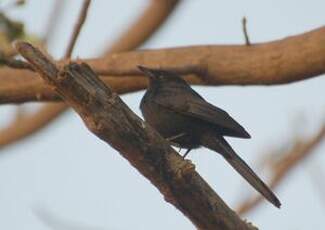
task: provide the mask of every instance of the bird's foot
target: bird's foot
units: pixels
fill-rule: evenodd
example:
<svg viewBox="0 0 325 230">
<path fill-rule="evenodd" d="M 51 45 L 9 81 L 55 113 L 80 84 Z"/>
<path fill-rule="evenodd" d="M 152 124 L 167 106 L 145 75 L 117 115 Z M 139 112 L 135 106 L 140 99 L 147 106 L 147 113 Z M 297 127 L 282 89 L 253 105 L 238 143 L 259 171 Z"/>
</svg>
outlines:
<svg viewBox="0 0 325 230">
<path fill-rule="evenodd" d="M 192 174 L 195 170 L 195 165 L 189 160 L 183 160 L 185 161 L 181 161 L 176 172 L 176 177 L 177 179 L 181 179 L 186 176 Z"/>
</svg>

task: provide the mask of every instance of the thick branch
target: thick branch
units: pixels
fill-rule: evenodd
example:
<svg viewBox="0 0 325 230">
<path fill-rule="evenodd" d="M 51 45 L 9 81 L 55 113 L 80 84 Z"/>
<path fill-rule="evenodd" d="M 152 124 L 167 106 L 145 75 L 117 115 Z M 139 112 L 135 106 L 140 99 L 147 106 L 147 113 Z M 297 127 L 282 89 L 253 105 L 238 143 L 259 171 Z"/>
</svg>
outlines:
<svg viewBox="0 0 325 230">
<path fill-rule="evenodd" d="M 113 54 L 104 58 L 88 60 L 79 60 L 85 61 L 98 73 L 105 75 L 105 82 L 109 84 L 114 82 L 118 85 L 120 84 L 114 75 L 123 75 L 123 83 L 127 86 L 118 86 L 123 88 L 123 92 L 130 92 L 145 88 L 146 84 L 145 78 L 134 78 L 131 76 L 140 74 L 136 68 L 137 65 L 141 64 L 152 67 L 159 67 L 167 69 L 171 69 L 177 72 L 190 75 L 191 77 L 189 81 L 193 83 L 207 85 L 263 85 L 284 84 L 315 77 L 321 74 L 325 73 L 325 27 L 303 34 L 277 41 L 262 44 L 247 46 L 217 46 L 219 45 L 189 47 L 153 50 L 135 51 Z M 23 102 L 33 100 L 52 100 L 57 98 L 54 92 L 49 90 L 35 74 L 29 71 L 6 69 L 1 69 L 0 74 L 0 103 L 8 103 Z"/>
<path fill-rule="evenodd" d="M 167 141 L 161 137 L 158 133 L 136 116 L 110 88 L 104 85 L 90 68 L 85 64 L 69 64 L 61 71 L 43 55 L 29 44 L 20 42 L 16 44 L 18 50 L 34 67 L 41 75 L 43 79 L 54 87 L 70 106 L 76 110 L 90 130 L 100 138 L 116 149 L 135 167 L 156 186 L 168 201 L 181 211 L 200 229 L 252 229 L 252 227 L 244 222 L 231 210 L 227 206 L 195 170 L 192 164 L 186 161 L 170 147 Z"/>
</svg>

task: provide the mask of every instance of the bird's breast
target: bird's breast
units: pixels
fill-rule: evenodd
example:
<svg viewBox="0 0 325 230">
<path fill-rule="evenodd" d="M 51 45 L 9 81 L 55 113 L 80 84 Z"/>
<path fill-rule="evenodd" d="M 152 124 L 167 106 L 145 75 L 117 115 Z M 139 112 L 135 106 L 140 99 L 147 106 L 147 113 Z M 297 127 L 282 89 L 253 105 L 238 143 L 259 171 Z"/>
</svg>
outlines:
<svg viewBox="0 0 325 230">
<path fill-rule="evenodd" d="M 176 139 L 170 142 L 176 143 L 180 146 L 184 148 L 197 148 L 199 145 L 198 141 L 199 141 L 195 133 L 198 133 L 198 127 L 193 127 L 194 122 L 190 118 L 183 115 L 175 112 L 153 102 L 143 102 L 141 108 L 145 120 L 154 128 L 165 138 L 173 139 L 173 137 L 181 135 Z"/>
<path fill-rule="evenodd" d="M 174 125 L 178 123 L 179 122 L 175 120 L 175 115 L 170 111 L 163 107 L 153 102 L 148 102 L 144 101 L 144 103 L 142 103 L 141 109 L 145 120 L 161 134 L 162 136 L 167 137 L 173 134 L 174 132 Z"/>
</svg>

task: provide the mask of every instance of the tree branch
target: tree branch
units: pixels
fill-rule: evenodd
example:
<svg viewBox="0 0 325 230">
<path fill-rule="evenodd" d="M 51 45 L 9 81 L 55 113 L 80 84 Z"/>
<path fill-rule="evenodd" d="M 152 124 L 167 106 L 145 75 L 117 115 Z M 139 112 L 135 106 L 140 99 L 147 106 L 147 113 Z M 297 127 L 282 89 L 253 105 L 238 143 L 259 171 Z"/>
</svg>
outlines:
<svg viewBox="0 0 325 230">
<path fill-rule="evenodd" d="M 90 131 L 113 147 L 157 187 L 164 196 L 165 200 L 172 204 L 187 216 L 198 228 L 207 230 L 212 229 L 254 229 L 251 225 L 244 222 L 232 211 L 200 176 L 195 170 L 192 164 L 186 161 L 170 147 L 168 142 L 164 139 L 154 130 L 134 114 L 110 88 L 103 84 L 87 64 L 78 65 L 73 63 L 68 65 L 61 71 L 38 50 L 27 43 L 19 42 L 15 46 L 21 55 L 30 62 L 45 81 L 50 84 L 81 117 Z"/>
<path fill-rule="evenodd" d="M 47 126 L 51 122 L 61 115 L 66 111 L 68 107 L 63 103 L 58 104 L 46 104 L 41 107 L 36 113 L 31 115 L 26 113 L 22 116 L 10 123 L 8 127 L 0 130 L 0 149 L 3 149 L 4 147 L 16 142 L 34 133 Z M 87 13 L 91 0 L 84 0 L 81 10 L 71 38 L 65 55 L 65 58 L 69 59 L 81 30 L 83 24 L 86 19 Z M 18 68 L 27 68 L 25 69 L 33 70 L 30 64 L 19 60 L 13 60 L 9 63 L 7 63 L 8 66 Z"/>
<path fill-rule="evenodd" d="M 12 58 L 13 57 L 6 57 L 0 54 L 0 65 L 5 65 L 11 68 L 16 69 L 27 69 L 33 71 L 33 70 L 30 64 L 26 62 Z"/>
<path fill-rule="evenodd" d="M 162 24 L 164 20 L 166 20 L 179 1 L 174 0 L 170 1 L 159 1 L 153 0 L 151 5 L 133 26 L 135 28 L 131 28 L 125 32 L 117 42 L 118 44 L 112 46 L 111 51 L 118 52 L 139 46 L 148 40 L 158 28 L 157 27 Z M 67 106 L 63 104 L 51 104 L 45 105 L 36 113 L 30 116 L 26 115 L 21 119 L 12 123 L 6 128 L 0 131 L 0 148 L 3 148 L 36 132 L 52 121 L 66 110 Z M 30 95 L 30 101 L 36 97 L 39 100 L 46 98 L 57 100 L 61 98 L 55 94 L 53 96 L 53 92 L 49 86 L 43 83 L 41 79 L 37 77 L 36 82 L 32 80 L 26 84 L 26 79 L 24 75 L 20 80 L 12 78 L 3 93 L 9 97 L 13 97 L 16 102 L 22 102 Z M 124 78 L 122 79 L 115 79 L 111 83 L 120 93 L 124 93 L 127 89 L 131 87 L 135 90 L 139 90 L 143 88 L 141 87 L 134 86 L 135 82 L 131 82 Z M 49 92 L 44 94 L 41 93 L 36 95 L 33 93 L 38 91 Z M 5 68 L 1 69 L 5 72 L 11 69 Z M 153 13 L 157 16 L 153 18 L 151 13 Z M 17 93 L 17 89 L 22 91 Z M 153 23 L 144 23 L 150 21 Z M 19 125 L 19 129 L 17 129 L 17 125 Z"/>
<path fill-rule="evenodd" d="M 146 87 L 146 78 L 133 76 L 142 74 L 135 67 L 140 64 L 152 67 L 159 67 L 175 71 L 182 74 L 190 75 L 189 82 L 193 84 L 210 85 L 269 85 L 290 83 L 315 77 L 325 73 L 325 27 L 316 30 L 277 41 L 247 46 L 233 45 L 225 46 L 219 45 L 188 47 L 152 50 L 135 51 L 112 54 L 103 58 L 78 61 L 87 62 L 95 71 L 103 76 L 103 80 L 109 84 L 114 84 L 125 92 L 132 92 Z M 13 103 L 37 100 L 57 100 L 56 94 L 43 84 L 37 75 L 29 71 L 2 69 L 0 73 L 0 103 Z M 123 76 L 123 80 L 116 79 L 116 75 Z M 125 86 L 119 86 L 122 82 Z"/>
<path fill-rule="evenodd" d="M 250 40 L 248 35 L 247 26 L 247 21 L 246 17 L 243 17 L 242 20 L 242 27 L 245 40 L 245 42 L 246 46 L 250 46 L 251 45 Z"/>
<path fill-rule="evenodd" d="M 75 45 L 80 33 L 82 27 L 87 17 L 88 11 L 91 1 L 92 0 L 84 0 L 83 3 L 77 22 L 74 28 L 73 33 L 69 42 L 68 45 L 64 58 L 67 59 L 69 59 L 70 58 Z"/>
</svg>

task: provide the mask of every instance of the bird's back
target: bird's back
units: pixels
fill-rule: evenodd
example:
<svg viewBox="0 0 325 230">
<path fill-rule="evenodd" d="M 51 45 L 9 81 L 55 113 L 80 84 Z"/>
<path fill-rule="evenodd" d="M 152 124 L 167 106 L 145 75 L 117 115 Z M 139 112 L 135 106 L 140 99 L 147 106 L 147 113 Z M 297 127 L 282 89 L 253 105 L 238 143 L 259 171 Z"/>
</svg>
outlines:
<svg viewBox="0 0 325 230">
<path fill-rule="evenodd" d="M 174 85 L 176 86 L 165 87 L 155 90 L 148 90 L 144 96 L 141 101 L 140 108 L 144 117 L 146 121 L 158 131 L 163 137 L 167 138 L 171 138 L 178 135 L 183 134 L 187 134 L 182 137 L 177 138 L 177 143 L 181 146 L 185 148 L 195 148 L 199 146 L 199 138 L 197 135 L 200 131 L 205 125 L 199 120 L 174 111 L 160 104 L 159 101 L 174 101 L 171 103 L 183 104 L 184 96 L 189 92 L 181 86 Z"/>
</svg>

